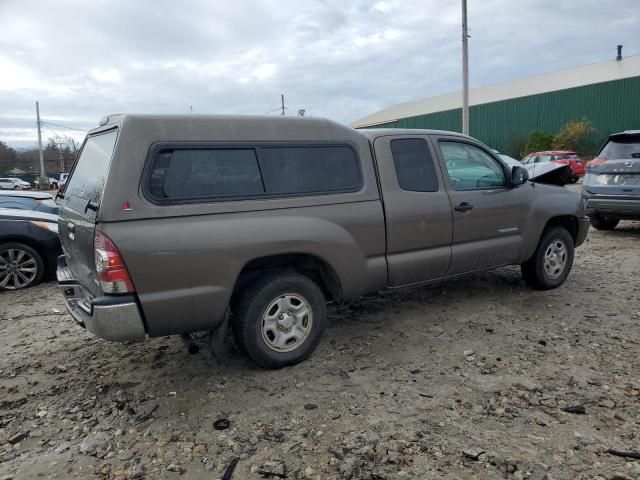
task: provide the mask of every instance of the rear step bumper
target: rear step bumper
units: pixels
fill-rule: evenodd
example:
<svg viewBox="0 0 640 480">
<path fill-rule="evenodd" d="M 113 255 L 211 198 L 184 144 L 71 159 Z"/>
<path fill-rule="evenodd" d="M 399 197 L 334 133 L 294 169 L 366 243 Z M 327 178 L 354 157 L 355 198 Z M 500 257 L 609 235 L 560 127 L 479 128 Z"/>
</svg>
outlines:
<svg viewBox="0 0 640 480">
<path fill-rule="evenodd" d="M 605 215 L 609 215 L 631 217 L 640 217 L 640 197 L 636 199 L 622 199 L 602 198 L 592 197 L 587 199 L 586 204 L 587 213 L 599 213 Z"/>
<path fill-rule="evenodd" d="M 76 322 L 99 337 L 112 341 L 132 341 L 146 339 L 146 334 L 143 321 L 134 295 L 127 295 L 96 297 L 92 297 L 81 285 L 67 265 L 65 255 L 58 257 L 57 274 L 57 279 L 63 295 L 67 309 Z"/>
</svg>

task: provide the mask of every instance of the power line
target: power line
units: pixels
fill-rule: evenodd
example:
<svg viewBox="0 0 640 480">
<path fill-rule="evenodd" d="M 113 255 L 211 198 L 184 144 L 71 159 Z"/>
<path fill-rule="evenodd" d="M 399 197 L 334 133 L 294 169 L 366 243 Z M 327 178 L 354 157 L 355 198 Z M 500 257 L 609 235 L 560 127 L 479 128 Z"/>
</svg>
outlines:
<svg viewBox="0 0 640 480">
<path fill-rule="evenodd" d="M 263 114 L 266 115 L 267 115 L 277 111 L 281 111 L 282 107 L 278 107 L 276 108 L 271 110 Z"/>
<path fill-rule="evenodd" d="M 42 125 L 55 136 L 58 137 L 62 136 L 60 135 L 56 132 L 50 128 L 44 123 L 46 122 L 41 122 Z"/>
<path fill-rule="evenodd" d="M 43 120 L 41 120 L 41 124 L 45 124 L 58 127 L 76 131 L 87 133 L 87 130 L 84 130 L 66 126 L 65 125 L 57 124 L 52 122 L 48 122 Z"/>
</svg>

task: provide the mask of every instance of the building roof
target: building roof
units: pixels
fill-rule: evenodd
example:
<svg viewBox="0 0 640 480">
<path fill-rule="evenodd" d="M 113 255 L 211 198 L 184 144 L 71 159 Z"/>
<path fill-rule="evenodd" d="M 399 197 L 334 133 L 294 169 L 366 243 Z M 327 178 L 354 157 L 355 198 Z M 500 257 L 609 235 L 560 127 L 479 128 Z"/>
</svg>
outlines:
<svg viewBox="0 0 640 480">
<path fill-rule="evenodd" d="M 507 82 L 470 89 L 469 94 L 469 102 L 470 106 L 566 89 L 616 80 L 633 77 L 640 76 L 640 55 L 626 56 L 620 61 L 615 60 L 576 67 L 550 73 L 528 77 Z M 419 100 L 406 102 L 394 105 L 355 121 L 350 124 L 354 128 L 373 126 L 404 118 L 461 108 L 462 98 L 460 91 Z"/>
</svg>

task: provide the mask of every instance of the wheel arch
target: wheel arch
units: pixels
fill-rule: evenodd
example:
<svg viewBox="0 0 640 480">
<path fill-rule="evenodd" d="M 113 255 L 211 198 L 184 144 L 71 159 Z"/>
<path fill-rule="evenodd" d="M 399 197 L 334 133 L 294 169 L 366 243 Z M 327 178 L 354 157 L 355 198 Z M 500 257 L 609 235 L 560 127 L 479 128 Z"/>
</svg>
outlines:
<svg viewBox="0 0 640 480">
<path fill-rule="evenodd" d="M 48 258 L 46 254 L 39 243 L 28 237 L 24 237 L 19 235 L 9 235 L 7 236 L 0 237 L 0 246 L 9 243 L 20 243 L 28 246 L 37 252 L 40 256 L 42 260 L 46 270 L 48 271 Z"/>
<path fill-rule="evenodd" d="M 316 255 L 305 253 L 287 253 L 283 254 L 277 254 L 260 257 L 251 260 L 246 263 L 237 277 L 232 293 L 230 304 L 233 311 L 244 288 L 261 276 L 276 271 L 293 271 L 308 277 L 320 287 L 327 300 L 340 301 L 343 297 L 343 292 L 340 280 L 334 269 L 327 261 Z"/>
<path fill-rule="evenodd" d="M 522 257 L 524 261 L 528 261 L 535 253 L 541 240 L 546 232 L 550 229 L 556 227 L 562 227 L 568 231 L 574 243 L 574 247 L 576 246 L 579 229 L 579 220 L 573 215 L 565 214 L 563 215 L 558 215 L 548 218 L 537 233 L 537 234 L 529 236 L 529 242 L 527 242 L 527 247 Z"/>
<path fill-rule="evenodd" d="M 558 215 L 550 218 L 546 223 L 538 239 L 538 243 L 546 231 L 554 227 L 561 227 L 566 229 L 570 234 L 574 242 L 574 247 L 577 240 L 578 231 L 579 227 L 579 220 L 575 216 L 569 215 Z"/>
</svg>

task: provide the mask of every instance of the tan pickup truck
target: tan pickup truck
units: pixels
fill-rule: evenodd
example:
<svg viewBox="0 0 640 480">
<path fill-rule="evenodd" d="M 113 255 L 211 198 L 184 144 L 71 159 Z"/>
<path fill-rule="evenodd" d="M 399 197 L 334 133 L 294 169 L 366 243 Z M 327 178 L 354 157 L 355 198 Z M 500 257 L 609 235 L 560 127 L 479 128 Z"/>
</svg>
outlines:
<svg viewBox="0 0 640 480">
<path fill-rule="evenodd" d="M 209 330 L 212 350 L 218 352 L 229 324 L 240 347 L 259 365 L 273 369 L 306 359 L 319 344 L 326 321 L 326 305 L 383 290 L 423 284 L 505 265 L 521 265 L 525 281 L 536 288 L 554 288 L 562 284 L 572 268 L 574 249 L 585 241 L 587 226 L 579 194 L 560 186 L 531 182 L 524 168 L 507 166 L 492 150 L 472 138 L 446 131 L 382 129 L 358 131 L 325 119 L 242 116 L 198 116 L 118 115 L 105 118 L 86 138 L 77 162 L 62 192 L 59 227 L 64 254 L 59 260 L 58 279 L 72 318 L 100 337 L 120 341 Z"/>
</svg>

